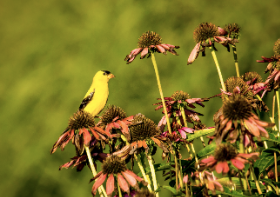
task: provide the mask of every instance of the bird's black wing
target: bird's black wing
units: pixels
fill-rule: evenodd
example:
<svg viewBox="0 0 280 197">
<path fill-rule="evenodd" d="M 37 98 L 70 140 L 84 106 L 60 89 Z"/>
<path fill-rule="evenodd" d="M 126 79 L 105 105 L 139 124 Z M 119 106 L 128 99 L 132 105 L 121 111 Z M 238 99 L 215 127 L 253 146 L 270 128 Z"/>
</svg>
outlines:
<svg viewBox="0 0 280 197">
<path fill-rule="evenodd" d="M 92 99 L 95 92 L 95 90 L 92 92 L 85 98 L 83 100 L 79 107 L 79 111 L 83 110 Z"/>
</svg>

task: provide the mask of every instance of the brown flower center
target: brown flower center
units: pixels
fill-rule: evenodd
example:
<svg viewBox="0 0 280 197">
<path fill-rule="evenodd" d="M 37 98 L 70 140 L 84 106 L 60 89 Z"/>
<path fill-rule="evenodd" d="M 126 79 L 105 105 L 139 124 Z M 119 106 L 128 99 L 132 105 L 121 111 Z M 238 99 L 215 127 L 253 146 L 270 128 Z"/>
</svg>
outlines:
<svg viewBox="0 0 280 197">
<path fill-rule="evenodd" d="M 145 48 L 150 46 L 151 45 L 157 45 L 162 44 L 162 39 L 159 34 L 155 33 L 157 32 L 150 31 L 145 32 L 147 33 L 143 33 L 141 37 L 139 38 L 138 45 L 139 48 Z"/>
<path fill-rule="evenodd" d="M 119 107 L 114 105 L 110 105 L 104 112 L 102 116 L 101 117 L 102 124 L 106 125 L 107 124 L 112 122 L 114 118 L 119 117 L 120 120 L 126 118 L 126 114 L 123 109 L 122 109 Z"/>
<path fill-rule="evenodd" d="M 221 144 L 217 146 L 215 150 L 214 157 L 217 161 L 228 161 L 236 157 L 237 153 L 236 148 L 229 144 Z"/>
<path fill-rule="evenodd" d="M 225 83 L 227 93 L 228 92 L 229 92 L 233 93 L 235 88 L 238 87 L 239 87 L 240 91 L 240 95 L 241 94 L 248 99 L 252 99 L 253 97 L 253 93 L 249 88 L 248 84 L 242 79 L 238 77 L 230 77 L 232 78 L 228 78 Z M 224 98 L 223 99 L 224 101 Z"/>
<path fill-rule="evenodd" d="M 194 31 L 193 36 L 194 40 L 198 43 L 206 40 L 215 36 L 217 36 L 219 35 L 218 28 L 217 26 L 211 23 L 207 23 L 201 23 Z"/>
<path fill-rule="evenodd" d="M 171 97 L 173 99 L 171 100 L 178 101 L 185 101 L 185 100 L 190 98 L 190 95 L 188 93 L 181 91 L 177 91 L 173 93 Z"/>
<path fill-rule="evenodd" d="M 112 156 L 106 158 L 106 159 L 103 163 L 102 168 L 103 174 L 116 174 L 126 171 L 127 169 L 125 162 L 121 160 L 121 158 L 117 156 L 112 155 Z"/>
<path fill-rule="evenodd" d="M 224 102 L 223 107 L 223 113 L 224 117 L 229 119 L 230 120 L 239 120 L 248 119 L 251 115 L 252 108 L 248 100 L 242 96 L 238 94 L 236 95 L 231 96 Z"/>
<path fill-rule="evenodd" d="M 149 138 L 154 136 L 160 134 L 160 131 L 155 123 L 150 119 L 141 114 L 137 114 L 134 118 L 132 122 L 132 124 L 129 128 L 131 133 L 132 141 L 133 142 L 135 141 L 149 139 Z"/>
<path fill-rule="evenodd" d="M 248 72 L 241 76 L 241 78 L 245 81 L 249 81 L 254 80 L 254 83 L 260 83 L 262 82 L 262 78 L 261 77 L 258 73 L 253 71 L 254 72 Z"/>
<path fill-rule="evenodd" d="M 82 128 L 86 128 L 93 127 L 95 126 L 94 119 L 94 118 L 90 113 L 83 111 L 77 111 L 79 112 L 74 113 L 72 117 L 69 120 L 69 126 L 70 130 L 75 129 L 73 130 L 78 130 Z"/>
<path fill-rule="evenodd" d="M 225 28 L 224 28 L 228 33 L 231 38 L 238 38 L 240 31 L 241 28 L 240 27 L 237 23 L 231 23 L 233 24 L 229 24 L 225 25 Z"/>
<path fill-rule="evenodd" d="M 139 192 L 138 190 L 135 196 L 136 197 L 156 197 L 156 195 L 155 194 L 151 192 L 146 189 L 141 189 Z"/>
</svg>

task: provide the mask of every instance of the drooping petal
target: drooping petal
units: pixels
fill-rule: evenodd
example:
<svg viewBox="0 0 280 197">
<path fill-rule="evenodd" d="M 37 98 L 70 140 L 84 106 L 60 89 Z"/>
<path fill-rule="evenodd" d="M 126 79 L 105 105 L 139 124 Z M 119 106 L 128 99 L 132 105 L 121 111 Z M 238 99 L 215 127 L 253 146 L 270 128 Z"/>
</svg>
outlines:
<svg viewBox="0 0 280 197">
<path fill-rule="evenodd" d="M 187 65 L 188 65 L 194 62 L 197 57 L 198 57 L 200 50 L 200 43 L 197 43 L 191 53 L 188 59 L 188 61 Z"/>
<path fill-rule="evenodd" d="M 205 163 L 206 164 L 213 161 L 215 161 L 217 160 L 213 157 L 215 156 L 209 156 L 209 157 L 201 160 L 201 163 Z"/>
<path fill-rule="evenodd" d="M 216 172 L 219 173 L 224 172 L 222 173 L 227 173 L 229 171 L 229 167 L 227 161 L 222 161 L 224 162 L 218 162 L 218 163 L 215 168 Z"/>
<path fill-rule="evenodd" d="M 90 142 L 92 138 L 90 134 L 86 128 L 82 128 L 79 133 L 81 136 L 81 132 L 83 135 L 84 143 L 85 145 L 89 145 L 89 141 Z"/>
<path fill-rule="evenodd" d="M 141 59 L 142 59 L 147 55 L 149 50 L 147 46 L 146 49 L 145 47 L 141 53 Z"/>
<path fill-rule="evenodd" d="M 102 173 L 93 185 L 92 190 L 92 194 L 95 195 L 96 193 L 96 191 L 98 188 L 99 187 L 102 185 L 105 180 L 107 176 L 107 174 L 104 174 Z"/>
<path fill-rule="evenodd" d="M 231 159 L 232 164 L 238 169 L 241 170 L 243 170 L 245 166 L 244 163 L 234 158 L 235 159 Z"/>
<path fill-rule="evenodd" d="M 129 173 L 125 171 L 120 173 L 122 173 L 122 174 L 129 184 L 130 185 L 133 187 L 137 186 L 137 182 L 134 176 L 133 176 Z"/>
<path fill-rule="evenodd" d="M 123 191 L 129 193 L 129 186 L 127 182 L 121 174 L 117 174 L 117 180 L 120 187 Z"/>
<path fill-rule="evenodd" d="M 114 175 L 112 174 L 110 174 L 107 180 L 106 185 L 106 192 L 108 196 L 109 194 L 109 196 L 113 193 L 114 189 Z"/>
<path fill-rule="evenodd" d="M 248 120 L 244 120 L 245 125 L 248 129 L 249 132 L 255 136 L 258 137 L 260 136 L 260 132 L 258 128 L 256 127 L 258 126 L 253 125 L 253 123 Z"/>
<path fill-rule="evenodd" d="M 90 129 L 92 133 L 96 140 L 100 140 L 100 138 L 98 134 L 96 132 L 91 126 Z"/>
<path fill-rule="evenodd" d="M 139 182 L 141 182 L 145 187 L 148 183 L 145 181 L 144 180 L 144 179 L 138 176 L 133 172 L 129 170 L 126 170 L 126 172 L 130 174 L 132 176 Z"/>
<path fill-rule="evenodd" d="M 160 53 L 162 53 L 166 55 L 166 50 L 164 49 L 165 48 L 160 45 L 156 45 L 156 47 Z"/>
<path fill-rule="evenodd" d="M 259 152 L 256 152 L 247 154 L 243 153 L 240 153 L 236 156 L 239 157 L 247 159 L 257 160 L 259 157 L 260 153 Z"/>
</svg>

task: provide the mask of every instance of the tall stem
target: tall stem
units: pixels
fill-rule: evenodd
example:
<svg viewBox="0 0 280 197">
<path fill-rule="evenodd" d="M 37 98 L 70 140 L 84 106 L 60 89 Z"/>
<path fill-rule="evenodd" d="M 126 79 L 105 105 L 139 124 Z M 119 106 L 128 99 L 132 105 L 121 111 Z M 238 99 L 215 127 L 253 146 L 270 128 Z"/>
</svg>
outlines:
<svg viewBox="0 0 280 197">
<path fill-rule="evenodd" d="M 219 64 L 217 58 L 215 51 L 213 48 L 214 47 L 209 47 L 210 50 L 216 66 L 220 81 L 221 85 L 223 90 L 226 91 L 226 89 L 222 75 Z"/>
<path fill-rule="evenodd" d="M 260 196 L 262 194 L 259 183 L 257 179 L 253 170 L 253 168 L 251 164 L 250 167 L 251 174 L 255 182 L 257 189 L 257 190 Z"/>
<path fill-rule="evenodd" d="M 147 187 L 150 192 L 152 192 L 151 183 L 149 178 L 148 175 L 146 175 L 144 168 L 140 160 L 140 158 L 139 160 L 136 154 L 134 154 L 134 157 L 136 161 L 141 172 L 144 179 L 148 184 Z"/>
<path fill-rule="evenodd" d="M 276 96 L 277 104 L 278 118 L 278 130 L 279 130 L 280 130 L 280 101 L 279 94 L 279 90 L 276 90 Z M 278 131 L 278 138 L 279 136 L 279 131 Z"/>
<path fill-rule="evenodd" d="M 156 176 L 154 167 L 153 162 L 151 155 L 148 155 L 147 157 L 151 172 L 152 178 L 154 189 L 155 192 L 158 188 L 158 186 Z M 157 191 L 156 196 L 157 197 L 159 197 L 159 193 Z"/>
<path fill-rule="evenodd" d="M 168 129 L 170 134 L 172 133 L 170 125 L 169 118 L 167 112 L 167 110 L 164 98 L 163 93 L 161 86 L 159 74 L 157 65 L 154 54 L 152 52 L 151 54 L 151 58 L 154 68 L 156 76 L 158 87 L 160 94 L 164 110 L 164 112 L 167 124 Z"/>
<path fill-rule="evenodd" d="M 90 168 L 94 177 L 97 175 L 97 172 L 93 163 L 93 162 L 90 151 L 88 146 L 84 145 L 86 151 L 90 166 Z M 102 184 L 98 189 L 98 191 L 101 197 L 107 197 L 106 191 L 105 190 Z"/>
<path fill-rule="evenodd" d="M 239 68 L 237 55 L 236 46 L 235 45 L 232 45 L 233 54 L 234 58 L 236 71 L 237 77 L 241 77 L 240 76 Z"/>
<path fill-rule="evenodd" d="M 122 197 L 122 193 L 118 182 L 117 183 L 118 193 L 119 195 L 117 196 Z"/>
</svg>

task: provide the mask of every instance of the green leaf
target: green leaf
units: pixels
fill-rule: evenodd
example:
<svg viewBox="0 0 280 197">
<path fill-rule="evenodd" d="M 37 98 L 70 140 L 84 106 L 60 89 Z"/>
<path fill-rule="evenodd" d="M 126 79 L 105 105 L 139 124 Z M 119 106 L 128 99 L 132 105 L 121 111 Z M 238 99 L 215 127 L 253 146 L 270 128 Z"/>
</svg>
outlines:
<svg viewBox="0 0 280 197">
<path fill-rule="evenodd" d="M 277 183 L 269 179 L 262 179 L 261 181 L 272 187 L 274 190 L 275 191 L 278 189 L 275 187 L 275 183 Z"/>
<path fill-rule="evenodd" d="M 187 134 L 187 137 L 188 135 L 187 141 L 193 141 L 195 139 L 199 138 L 199 137 L 207 135 L 215 131 L 215 128 L 210 128 L 212 129 L 206 129 L 195 131 L 195 133 L 193 134 Z"/>
<path fill-rule="evenodd" d="M 275 193 L 271 191 L 267 193 L 264 195 L 267 197 L 279 197 L 279 195 L 275 194 Z"/>
<path fill-rule="evenodd" d="M 263 151 L 260 157 L 254 164 L 254 168 L 258 168 L 258 171 L 257 176 L 259 177 L 266 169 L 267 168 L 272 165 L 273 165 L 274 161 L 274 157 L 273 153 Z"/>
<path fill-rule="evenodd" d="M 233 190 L 231 190 L 227 187 L 224 187 L 224 191 L 222 192 L 218 191 L 215 193 L 220 194 L 236 197 L 247 197 L 247 195 L 242 195 L 244 194 Z"/>
<path fill-rule="evenodd" d="M 211 144 L 207 146 L 197 153 L 197 155 L 198 159 L 208 156 L 214 153 L 216 147 L 216 143 L 212 142 Z"/>
<path fill-rule="evenodd" d="M 269 138 L 265 138 L 263 136 L 261 139 L 264 141 L 269 141 L 274 142 L 280 144 L 280 138 L 276 138 L 278 137 L 276 135 L 272 133 L 267 133 L 269 134 Z"/>
<path fill-rule="evenodd" d="M 174 194 L 172 195 L 178 196 L 184 194 L 179 190 L 178 192 L 175 188 L 168 186 L 162 186 L 162 188 L 164 188 L 168 190 Z"/>
<path fill-rule="evenodd" d="M 262 151 L 264 152 L 273 153 L 273 155 L 275 151 L 277 153 L 280 154 L 280 152 L 279 147 L 271 147 L 269 148 L 268 148 Z"/>
</svg>

